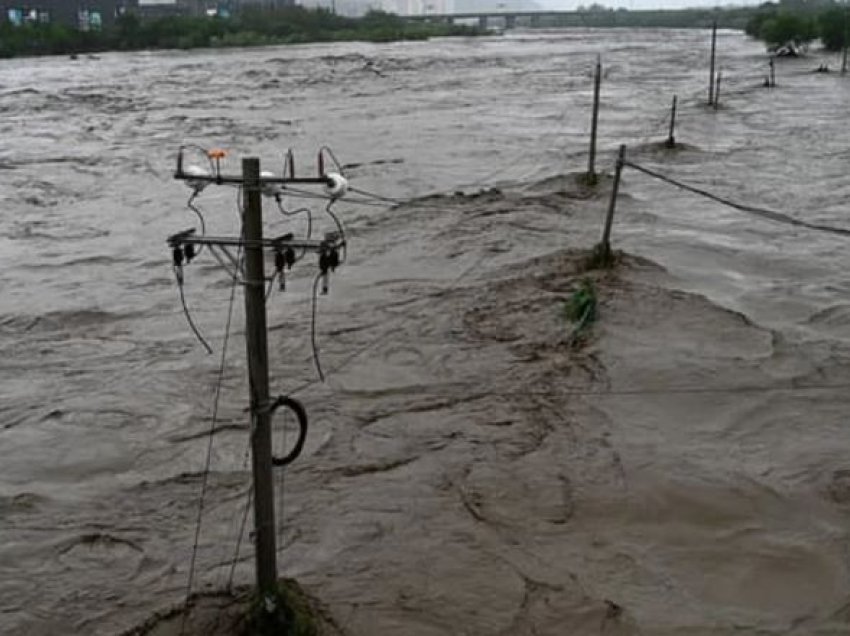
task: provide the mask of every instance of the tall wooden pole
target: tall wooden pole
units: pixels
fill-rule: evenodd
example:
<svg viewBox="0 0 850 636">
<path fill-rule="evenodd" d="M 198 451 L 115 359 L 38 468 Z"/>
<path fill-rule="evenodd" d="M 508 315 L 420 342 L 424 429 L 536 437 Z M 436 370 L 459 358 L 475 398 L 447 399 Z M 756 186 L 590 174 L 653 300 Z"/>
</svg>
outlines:
<svg viewBox="0 0 850 636">
<path fill-rule="evenodd" d="M 709 92 L 708 103 L 711 106 L 714 102 L 714 92 L 715 66 L 716 44 L 717 23 L 715 19 L 712 28 L 711 46 L 710 65 Z"/>
<path fill-rule="evenodd" d="M 597 180 L 595 169 L 596 146 L 601 82 L 601 56 L 598 56 L 595 70 L 594 85 L 594 93 L 590 142 L 588 166 L 587 179 L 590 184 L 595 184 Z"/>
<path fill-rule="evenodd" d="M 261 598 L 277 598 L 277 579 L 274 501 L 272 471 L 271 421 L 268 409 L 269 401 L 264 265 L 264 255 L 259 243 L 263 237 L 260 180 L 260 163 L 258 158 L 244 158 L 242 164 L 244 187 L 244 213 L 243 226 L 245 243 L 245 287 L 246 337 L 250 393 L 252 460 L 254 491 L 254 517 L 257 585 Z"/>
<path fill-rule="evenodd" d="M 671 148 L 675 148 L 675 138 L 674 134 L 675 130 L 675 125 L 677 106 L 677 96 L 675 95 L 673 96 L 670 119 L 669 134 L 666 143 L 666 147 Z"/>
<path fill-rule="evenodd" d="M 611 196 L 605 222 L 601 244 L 601 252 L 604 260 L 608 261 L 611 255 L 610 238 L 621 176 L 625 160 L 626 145 L 621 145 L 619 151 L 615 169 L 614 180 L 612 186 Z"/>
</svg>

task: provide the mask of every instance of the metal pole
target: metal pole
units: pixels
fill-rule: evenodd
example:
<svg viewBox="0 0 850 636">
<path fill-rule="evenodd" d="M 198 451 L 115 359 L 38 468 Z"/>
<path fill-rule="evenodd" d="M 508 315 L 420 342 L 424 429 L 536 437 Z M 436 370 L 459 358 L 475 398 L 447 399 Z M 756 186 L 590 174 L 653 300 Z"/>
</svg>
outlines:
<svg viewBox="0 0 850 636">
<path fill-rule="evenodd" d="M 602 257 L 607 261 L 610 257 L 611 252 L 610 243 L 610 238 L 618 193 L 621 174 L 624 164 L 625 159 L 626 145 L 620 145 L 619 152 L 615 168 L 614 180 L 612 186 L 612 191 L 604 227 L 601 245 Z"/>
<path fill-rule="evenodd" d="M 674 135 L 675 127 L 676 112 L 677 108 L 677 96 L 674 94 L 672 102 L 670 122 L 669 133 L 668 138 L 665 145 L 669 148 L 675 147 L 675 139 Z"/>
<path fill-rule="evenodd" d="M 596 143 L 597 137 L 598 116 L 600 96 L 601 76 L 601 56 L 598 56 L 596 65 L 594 81 L 594 94 L 590 143 L 589 154 L 587 179 L 589 183 L 595 184 L 597 180 L 597 176 L 595 172 Z"/>
<path fill-rule="evenodd" d="M 708 105 L 712 105 L 714 102 L 714 89 L 715 69 L 716 39 L 717 23 L 715 19 L 712 28 L 711 46 L 710 67 L 710 76 Z"/>
<path fill-rule="evenodd" d="M 264 254 L 260 242 L 263 236 L 260 182 L 260 163 L 258 158 L 244 158 L 242 164 L 244 183 L 244 211 L 243 228 L 245 242 L 245 287 L 246 335 L 250 393 L 252 460 L 254 491 L 254 516 L 257 586 L 261 598 L 277 599 L 277 578 L 270 416 L 268 410 L 269 401 L 264 266 Z"/>
</svg>

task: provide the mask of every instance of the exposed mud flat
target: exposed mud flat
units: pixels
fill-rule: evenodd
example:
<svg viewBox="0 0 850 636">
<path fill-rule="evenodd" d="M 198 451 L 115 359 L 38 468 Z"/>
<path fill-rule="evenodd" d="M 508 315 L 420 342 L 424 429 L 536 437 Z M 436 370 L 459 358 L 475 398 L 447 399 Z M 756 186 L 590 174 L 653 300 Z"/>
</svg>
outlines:
<svg viewBox="0 0 850 636">
<path fill-rule="evenodd" d="M 196 222 L 183 206 L 187 192 L 169 180 L 176 140 L 197 141 L 275 157 L 289 144 L 304 158 L 330 135 L 356 186 L 413 202 L 389 207 L 338 205 L 350 233 L 350 258 L 319 302 L 319 345 L 328 383 L 315 382 L 309 338 L 311 265 L 296 269 L 285 293 L 274 292 L 269 307 L 272 387 L 299 396 L 311 415 L 306 453 L 278 478 L 280 567 L 320 601 L 332 629 L 344 634 L 690 634 L 846 634 L 850 629 L 848 550 L 850 446 L 846 432 L 849 335 L 843 241 L 746 218 L 626 171 L 613 236 L 622 253 L 612 270 L 587 271 L 587 255 L 600 236 L 610 179 L 591 190 L 580 183 L 595 52 L 605 52 L 602 172 L 621 141 L 634 148 L 632 159 L 739 198 L 839 226 L 843 220 L 846 126 L 835 107 L 846 102 L 846 84 L 809 73 L 806 60 L 780 66 L 780 91 L 759 91 L 762 52 L 738 34 L 722 34 L 728 102 L 718 113 L 702 108 L 701 33 L 622 30 L 531 34 L 489 40 L 103 56 L 97 63 L 51 59 L 0 63 L 0 127 L 9 145 L 0 154 L 0 198 L 10 213 L 0 219 L 0 632 L 7 634 L 118 634 L 184 599 L 219 356 L 204 356 L 183 324 L 163 238 Z M 209 619 L 225 629 L 240 601 L 214 591 L 251 582 L 253 564 L 248 533 L 236 551 L 249 482 L 241 303 L 237 302 L 198 554 L 196 632 L 209 633 Z M 219 353 L 230 285 L 209 259 L 187 267 L 187 297 L 196 320 Z M 563 305 L 586 278 L 599 293 L 598 319 L 575 339 Z M 208 191 L 200 199 L 211 233 L 233 233 L 235 191 Z M 676 90 L 682 107 L 681 148 L 664 150 L 666 95 Z M 290 227 L 266 208 L 272 233 Z M 319 229 L 332 227 L 316 208 Z"/>
</svg>

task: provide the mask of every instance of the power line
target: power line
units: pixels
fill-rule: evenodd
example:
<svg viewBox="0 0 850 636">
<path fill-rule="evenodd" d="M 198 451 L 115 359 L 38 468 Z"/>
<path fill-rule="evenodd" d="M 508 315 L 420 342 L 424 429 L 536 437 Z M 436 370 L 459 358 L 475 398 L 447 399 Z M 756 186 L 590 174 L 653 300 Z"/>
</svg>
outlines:
<svg viewBox="0 0 850 636">
<path fill-rule="evenodd" d="M 764 208 L 742 204 L 691 185 L 686 184 L 660 173 L 626 160 L 623 164 L 650 176 L 663 181 L 681 189 L 691 192 L 715 201 L 732 208 L 773 221 L 793 226 L 850 237 L 850 229 L 812 223 L 795 218 L 787 214 Z"/>
</svg>

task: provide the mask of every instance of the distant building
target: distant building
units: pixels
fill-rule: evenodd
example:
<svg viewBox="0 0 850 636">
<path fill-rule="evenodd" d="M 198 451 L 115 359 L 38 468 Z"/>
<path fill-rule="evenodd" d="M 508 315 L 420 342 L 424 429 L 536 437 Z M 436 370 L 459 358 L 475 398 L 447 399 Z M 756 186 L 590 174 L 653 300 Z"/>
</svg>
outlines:
<svg viewBox="0 0 850 636">
<path fill-rule="evenodd" d="M 0 0 L 0 21 L 4 21 L 17 25 L 29 23 L 58 23 L 82 30 L 99 30 L 112 24 L 118 16 L 128 12 L 134 12 L 144 17 L 155 17 L 171 15 L 212 15 L 218 13 L 226 15 L 247 7 L 255 8 L 276 9 L 294 6 L 295 0 Z"/>
<path fill-rule="evenodd" d="M 0 19 L 18 25 L 29 23 L 61 23 L 82 30 L 98 30 L 113 23 L 116 17 L 135 8 L 137 0 L 0 0 Z"/>
</svg>

